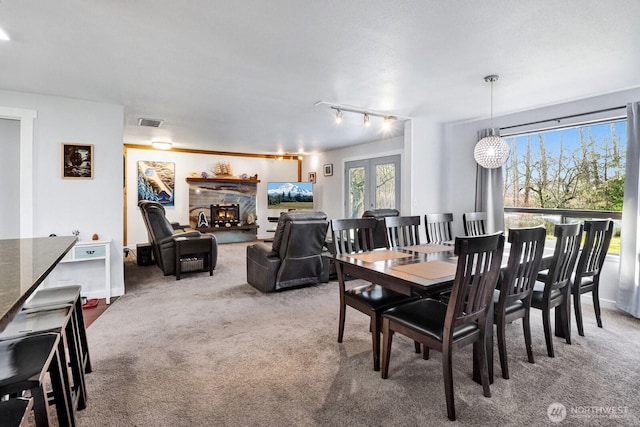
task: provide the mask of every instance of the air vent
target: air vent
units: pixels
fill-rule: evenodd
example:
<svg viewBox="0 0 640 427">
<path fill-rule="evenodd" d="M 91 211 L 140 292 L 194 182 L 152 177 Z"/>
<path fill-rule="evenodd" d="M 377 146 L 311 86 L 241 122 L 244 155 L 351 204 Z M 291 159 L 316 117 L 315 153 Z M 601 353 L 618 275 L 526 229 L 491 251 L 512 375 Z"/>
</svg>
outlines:
<svg viewBox="0 0 640 427">
<path fill-rule="evenodd" d="M 139 126 L 153 127 L 158 128 L 163 124 L 163 120 L 155 119 L 143 118 L 139 118 L 138 123 Z"/>
</svg>

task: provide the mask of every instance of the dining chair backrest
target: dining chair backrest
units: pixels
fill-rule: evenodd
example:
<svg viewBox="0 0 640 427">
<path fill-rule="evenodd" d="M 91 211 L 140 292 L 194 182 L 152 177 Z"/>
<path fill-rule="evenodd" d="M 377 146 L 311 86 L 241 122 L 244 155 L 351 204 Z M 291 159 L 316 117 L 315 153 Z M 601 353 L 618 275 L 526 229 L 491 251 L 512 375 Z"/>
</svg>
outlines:
<svg viewBox="0 0 640 427">
<path fill-rule="evenodd" d="M 420 216 L 399 216 L 397 217 L 385 217 L 386 238 L 387 246 L 389 248 L 417 245 L 420 245 L 419 229 L 421 222 Z"/>
<path fill-rule="evenodd" d="M 332 238 L 336 254 L 346 254 L 369 251 L 374 249 L 374 237 L 373 232 L 376 226 L 376 219 L 372 218 L 356 218 L 352 219 L 335 219 L 331 220 L 331 228 Z"/>
<path fill-rule="evenodd" d="M 546 235 L 546 229 L 541 226 L 540 227 L 512 229 L 509 230 L 508 240 L 510 244 L 510 250 L 507 268 L 503 270 L 500 288 L 500 296 L 497 309 L 498 311 L 518 300 L 525 300 L 531 297 L 536 279 L 540 266 L 544 250 Z"/>
<path fill-rule="evenodd" d="M 584 230 L 586 234 L 585 242 L 582 249 L 576 268 L 576 275 L 574 283 L 579 284 L 582 277 L 596 276 L 599 275 L 608 251 L 613 232 L 614 224 L 612 220 L 593 220 L 591 221 L 584 221 Z"/>
<path fill-rule="evenodd" d="M 544 290 L 544 300 L 547 300 L 552 291 L 558 290 L 562 290 L 570 284 L 574 270 L 580 246 L 583 228 L 581 223 L 573 224 L 556 224 L 554 233 L 556 238 L 556 243 L 552 261 L 546 278 Z"/>
<path fill-rule="evenodd" d="M 476 236 L 486 234 L 486 224 L 487 216 L 486 212 L 469 212 L 463 214 L 463 219 L 464 231 L 466 236 Z"/>
<path fill-rule="evenodd" d="M 457 268 L 450 299 L 448 303 L 443 333 L 443 337 L 452 337 L 457 327 L 478 320 L 480 328 L 484 328 L 488 310 L 501 268 L 504 243 L 504 237 L 503 232 L 493 234 L 471 237 L 456 237 L 454 253 L 458 256 Z"/>
<path fill-rule="evenodd" d="M 443 213 L 441 214 L 425 214 L 425 226 L 427 239 L 427 243 L 432 243 L 448 241 L 452 240 L 451 225 L 453 221 L 453 213 Z"/>
</svg>

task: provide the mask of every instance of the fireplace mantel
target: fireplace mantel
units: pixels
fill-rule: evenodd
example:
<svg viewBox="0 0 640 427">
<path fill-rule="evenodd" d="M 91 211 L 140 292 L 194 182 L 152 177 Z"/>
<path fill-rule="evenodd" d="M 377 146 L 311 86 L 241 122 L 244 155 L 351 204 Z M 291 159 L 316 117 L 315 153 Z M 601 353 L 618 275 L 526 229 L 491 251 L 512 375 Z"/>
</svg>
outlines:
<svg viewBox="0 0 640 427">
<path fill-rule="evenodd" d="M 232 183 L 230 182 L 237 183 L 259 183 L 260 181 L 259 179 L 251 177 L 252 178 L 244 179 L 236 177 L 213 177 L 209 178 L 197 177 L 187 177 L 186 180 L 188 182 L 216 182 L 223 183 L 227 182 Z"/>
</svg>

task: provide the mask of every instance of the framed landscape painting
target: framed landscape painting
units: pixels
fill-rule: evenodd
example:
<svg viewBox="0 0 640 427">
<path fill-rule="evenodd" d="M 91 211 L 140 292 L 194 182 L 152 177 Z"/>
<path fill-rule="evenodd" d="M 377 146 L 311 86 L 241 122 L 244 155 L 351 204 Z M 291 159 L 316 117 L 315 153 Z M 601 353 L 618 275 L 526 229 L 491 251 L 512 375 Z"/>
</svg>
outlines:
<svg viewBox="0 0 640 427">
<path fill-rule="evenodd" d="M 167 206 L 174 206 L 175 170 L 175 164 L 172 162 L 150 161 L 138 161 L 138 200 L 146 200 L 155 201 Z"/>
<path fill-rule="evenodd" d="M 66 143 L 62 143 L 62 149 L 61 153 L 62 161 L 62 178 L 67 179 L 93 179 L 93 144 Z"/>
</svg>

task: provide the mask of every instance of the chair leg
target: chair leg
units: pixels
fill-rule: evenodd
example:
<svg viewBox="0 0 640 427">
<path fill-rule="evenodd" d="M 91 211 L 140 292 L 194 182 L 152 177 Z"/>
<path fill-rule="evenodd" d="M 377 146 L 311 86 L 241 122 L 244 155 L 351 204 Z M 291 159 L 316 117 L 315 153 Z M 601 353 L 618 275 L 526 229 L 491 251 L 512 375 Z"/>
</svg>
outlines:
<svg viewBox="0 0 640 427">
<path fill-rule="evenodd" d="M 599 283 L 595 282 L 594 283 L 592 290 L 592 294 L 594 311 L 596 316 L 597 326 L 602 329 L 601 313 L 599 301 Z"/>
<path fill-rule="evenodd" d="M 561 312 L 561 323 L 564 334 L 565 339 L 567 344 L 571 344 L 571 329 L 570 325 L 571 315 L 571 299 L 569 294 L 565 294 L 561 307 L 560 314 Z"/>
<path fill-rule="evenodd" d="M 534 363 L 534 358 L 532 350 L 531 330 L 530 327 L 530 310 L 527 310 L 525 315 L 523 319 L 523 327 L 525 343 L 528 359 L 528 363 Z"/>
<path fill-rule="evenodd" d="M 373 359 L 374 371 L 380 371 L 380 339 L 381 319 L 378 314 L 371 315 L 371 329 L 373 349 Z"/>
<path fill-rule="evenodd" d="M 579 289 L 576 289 L 573 295 L 574 310 L 575 314 L 577 329 L 580 336 L 584 336 L 583 325 L 583 321 L 582 314 L 580 297 L 581 295 Z"/>
<path fill-rule="evenodd" d="M 485 397 L 491 397 L 488 362 L 487 347 L 486 336 L 485 332 L 481 330 L 480 335 L 481 348 L 479 352 L 479 359 L 481 379 L 482 384 L 483 388 L 483 393 Z"/>
<path fill-rule="evenodd" d="M 48 408 L 46 402 L 46 398 L 44 390 L 42 386 L 31 389 L 31 394 L 33 398 L 34 402 L 33 408 L 34 412 L 34 417 L 35 425 L 39 427 L 42 426 L 49 426 L 50 422 L 49 421 Z"/>
<path fill-rule="evenodd" d="M 83 365 L 86 373 L 92 373 L 92 366 L 91 364 L 86 333 L 85 323 L 83 314 L 82 303 L 81 298 L 77 298 L 75 305 L 74 314 L 77 320 L 77 328 L 79 336 L 81 351 L 83 359 Z"/>
<path fill-rule="evenodd" d="M 62 343 L 62 339 L 60 339 L 60 348 L 55 353 L 52 359 L 49 369 L 58 419 L 59 426 L 75 426 L 75 412 L 72 401 L 69 379 L 66 371 L 67 367 L 66 357 L 64 355 L 64 347 Z"/>
<path fill-rule="evenodd" d="M 430 354 L 430 348 L 425 345 L 423 345 L 423 360 L 429 360 Z"/>
<path fill-rule="evenodd" d="M 451 421 L 455 421 L 456 418 L 455 413 L 453 386 L 452 361 L 452 353 L 449 345 L 443 346 L 442 353 L 443 373 L 445 390 L 445 394 L 447 409 L 447 413 L 448 417 Z"/>
<path fill-rule="evenodd" d="M 415 351 L 418 355 L 419 354 L 421 353 L 421 345 L 418 341 L 414 341 L 414 345 Z"/>
<path fill-rule="evenodd" d="M 342 343 L 343 339 L 344 329 L 345 323 L 346 305 L 342 300 L 340 304 L 339 321 L 338 342 Z"/>
<path fill-rule="evenodd" d="M 550 307 L 544 307 L 542 311 L 543 321 L 543 326 L 545 335 L 545 339 L 549 358 L 550 357 L 554 357 L 553 341 L 552 340 L 550 320 Z"/>
<path fill-rule="evenodd" d="M 497 337 L 499 353 L 502 376 L 505 379 L 509 379 L 509 373 L 508 366 L 506 345 L 505 330 L 505 319 L 501 316 L 497 321 L 496 327 L 497 331 Z"/>
<path fill-rule="evenodd" d="M 384 379 L 388 378 L 388 373 L 390 358 L 391 344 L 392 346 L 393 331 L 390 330 L 390 323 L 388 319 L 383 319 L 382 334 L 382 346 L 381 377 Z"/>
</svg>

